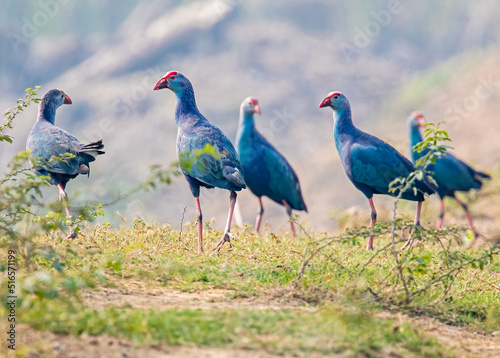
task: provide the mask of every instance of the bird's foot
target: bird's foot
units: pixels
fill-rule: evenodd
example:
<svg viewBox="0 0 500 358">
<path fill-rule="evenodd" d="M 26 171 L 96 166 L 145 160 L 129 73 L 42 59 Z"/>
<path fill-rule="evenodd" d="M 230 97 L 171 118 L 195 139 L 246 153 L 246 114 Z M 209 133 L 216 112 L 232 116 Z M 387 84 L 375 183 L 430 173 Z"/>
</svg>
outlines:
<svg viewBox="0 0 500 358">
<path fill-rule="evenodd" d="M 413 239 L 409 238 L 411 239 L 408 239 L 408 240 L 401 249 L 401 250 L 410 249 L 413 243 Z"/>
<path fill-rule="evenodd" d="M 236 240 L 235 236 L 230 233 L 231 232 L 226 232 L 216 246 L 214 250 L 216 252 L 218 252 L 224 244 L 226 242 L 228 242 L 231 246 L 231 239 Z"/>
<path fill-rule="evenodd" d="M 415 224 L 414 222 L 414 228 L 410 234 L 410 235 L 406 243 L 405 243 L 401 249 L 402 250 L 409 249 L 411 248 L 414 241 L 414 238 L 412 237 L 415 233 L 415 231 L 419 232 L 418 231 L 423 229 L 423 227 L 421 226 L 419 221 L 418 220 Z M 419 239 L 418 235 L 417 238 Z"/>
</svg>

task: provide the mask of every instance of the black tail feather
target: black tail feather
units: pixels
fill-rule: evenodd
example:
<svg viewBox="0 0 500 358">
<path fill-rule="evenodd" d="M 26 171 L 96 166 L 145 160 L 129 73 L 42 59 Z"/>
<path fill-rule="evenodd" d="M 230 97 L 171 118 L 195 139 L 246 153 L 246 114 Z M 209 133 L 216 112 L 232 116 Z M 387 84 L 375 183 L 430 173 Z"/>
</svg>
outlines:
<svg viewBox="0 0 500 358">
<path fill-rule="evenodd" d="M 477 171 L 475 171 L 475 176 L 477 176 L 484 179 L 491 179 L 491 176 L 485 173 Z"/>
<path fill-rule="evenodd" d="M 101 142 L 103 141 L 102 139 L 98 140 L 98 141 L 87 144 L 82 147 L 82 152 L 89 151 L 96 151 L 98 155 L 105 154 L 105 152 L 101 150 L 104 148 L 104 144 Z"/>
</svg>

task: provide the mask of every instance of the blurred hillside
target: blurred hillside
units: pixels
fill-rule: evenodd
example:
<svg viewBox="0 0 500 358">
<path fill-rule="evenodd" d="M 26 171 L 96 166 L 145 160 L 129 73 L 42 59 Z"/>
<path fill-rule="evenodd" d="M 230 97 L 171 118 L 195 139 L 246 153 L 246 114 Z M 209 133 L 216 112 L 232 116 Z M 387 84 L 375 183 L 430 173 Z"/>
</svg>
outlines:
<svg viewBox="0 0 500 358">
<path fill-rule="evenodd" d="M 43 91 L 56 87 L 65 90 L 75 104 L 59 108 L 56 122 L 83 141 L 104 138 L 107 153 L 93 164 L 91 179 L 79 178 L 68 185 L 69 196 L 79 194 L 78 200 L 95 199 L 106 201 L 143 181 L 151 164 L 160 163 L 166 165 L 175 160 L 174 95 L 168 91 L 152 92 L 153 84 L 168 70 L 180 70 L 193 82 L 200 110 L 233 140 L 236 132 L 239 106 L 243 98 L 250 95 L 259 98 L 263 114 L 257 118 L 257 126 L 289 160 L 297 171 L 310 212 L 301 216 L 317 230 L 329 230 L 335 226 L 328 214 L 357 204 L 366 206 L 364 197 L 350 184 L 343 171 L 333 143 L 331 110 L 318 109 L 319 102 L 332 90 L 341 90 L 350 99 L 356 124 L 391 143 L 408 155 L 406 118 L 412 110 L 421 110 L 434 122 L 445 120 L 458 155 L 486 170 L 492 168 L 500 153 L 500 143 L 497 139 L 500 90 L 500 8 L 494 0 L 475 3 L 464 1 L 401 1 L 395 6 L 393 1 L 262 1 L 219 0 L 213 1 L 120 1 L 62 1 L 23 2 L 6 0 L 0 15 L 1 48 L 0 105 L 7 109 L 22 95 L 26 86 L 43 85 Z M 147 220 L 179 224 L 184 206 L 188 207 L 186 220 L 193 219 L 194 201 L 182 177 L 169 186 L 163 186 L 156 192 L 137 195 L 108 209 L 109 219 L 116 221 L 115 210 L 128 219 L 139 216 Z M 33 108 L 20 118 L 14 130 L 15 145 L 1 147 L 0 162 L 2 169 L 17 151 L 24 149 L 24 141 L 37 115 Z M 227 208 L 228 193 L 216 190 L 203 190 L 202 202 L 206 218 L 217 217 L 216 227 L 223 227 Z M 278 228 L 286 224 L 285 210 L 265 199 L 265 219 Z M 257 202 L 248 191 L 239 196 L 244 220 L 253 222 Z M 48 198 L 55 197 L 56 191 L 47 191 Z"/>
</svg>

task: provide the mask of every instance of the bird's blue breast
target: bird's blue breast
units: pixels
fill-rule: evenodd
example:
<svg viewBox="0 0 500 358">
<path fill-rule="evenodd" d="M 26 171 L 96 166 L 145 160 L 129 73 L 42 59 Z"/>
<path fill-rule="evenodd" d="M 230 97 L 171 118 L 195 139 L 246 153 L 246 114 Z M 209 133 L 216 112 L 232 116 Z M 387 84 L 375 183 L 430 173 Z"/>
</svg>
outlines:
<svg viewBox="0 0 500 358">
<path fill-rule="evenodd" d="M 265 196 L 269 196 L 270 192 L 269 183 L 271 179 L 271 174 L 264 158 L 265 154 L 264 148 L 261 146 L 253 146 L 252 141 L 244 140 L 237 141 L 237 146 L 241 163 L 243 167 L 243 173 L 248 187 L 257 197 Z"/>
<path fill-rule="evenodd" d="M 265 196 L 280 204 L 285 200 L 293 209 L 300 210 L 307 210 L 306 206 L 302 197 L 298 179 L 293 169 L 282 155 L 251 125 L 239 129 L 237 139 L 237 146 L 244 172 L 245 181 L 249 189 L 258 197 Z"/>
</svg>

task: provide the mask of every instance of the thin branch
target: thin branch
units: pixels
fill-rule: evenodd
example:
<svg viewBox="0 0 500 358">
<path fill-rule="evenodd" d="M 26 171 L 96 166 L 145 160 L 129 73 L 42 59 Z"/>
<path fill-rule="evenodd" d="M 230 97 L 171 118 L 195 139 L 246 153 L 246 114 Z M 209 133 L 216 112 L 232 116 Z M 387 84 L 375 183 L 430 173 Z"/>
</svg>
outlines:
<svg viewBox="0 0 500 358">
<path fill-rule="evenodd" d="M 410 293 L 408 289 L 406 281 L 405 281 L 402 268 L 398 258 L 398 253 L 396 249 L 395 242 L 396 220 L 397 212 L 397 208 L 398 202 L 403 192 L 403 190 L 401 190 L 394 203 L 393 216 L 391 235 L 391 241 L 393 256 L 394 256 L 399 275 L 403 284 L 406 296 L 406 301 L 408 301 L 410 296 Z"/>
<path fill-rule="evenodd" d="M 183 225 L 186 209 L 187 211 L 187 206 L 185 206 L 182 213 L 180 225 L 180 229 L 179 234 L 178 241 L 181 241 L 183 229 Z"/>
<path fill-rule="evenodd" d="M 500 287 L 491 283 L 480 278 L 476 275 L 473 276 L 477 279 L 477 280 L 486 284 L 490 286 L 496 290 L 500 292 Z"/>
<path fill-rule="evenodd" d="M 450 276 L 456 271 L 458 271 L 467 266 L 475 262 L 478 262 L 494 254 L 500 253 L 500 247 L 497 246 L 492 249 L 488 252 L 479 257 L 465 262 L 451 270 L 440 276 L 430 282 L 425 286 L 419 290 L 415 291 L 411 294 L 411 297 L 415 296 L 427 290 L 436 283 L 443 280 L 445 278 Z"/>
</svg>

